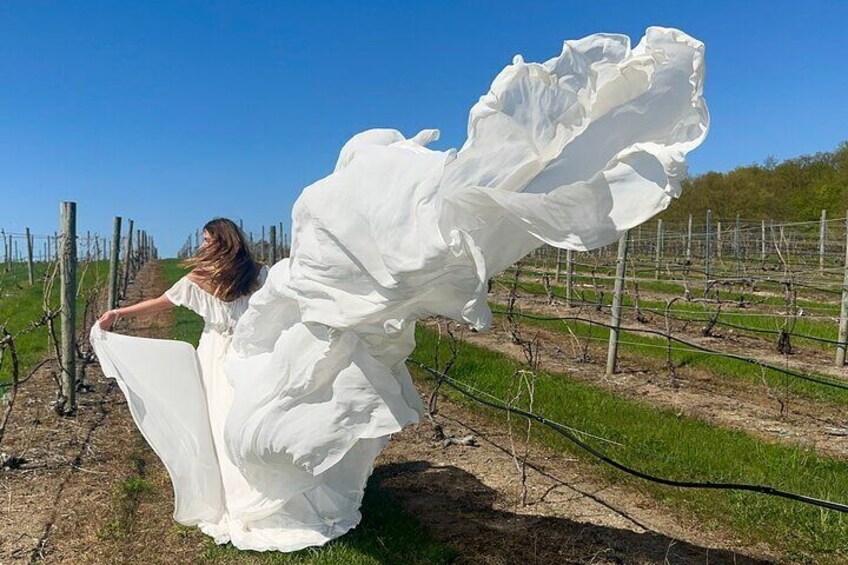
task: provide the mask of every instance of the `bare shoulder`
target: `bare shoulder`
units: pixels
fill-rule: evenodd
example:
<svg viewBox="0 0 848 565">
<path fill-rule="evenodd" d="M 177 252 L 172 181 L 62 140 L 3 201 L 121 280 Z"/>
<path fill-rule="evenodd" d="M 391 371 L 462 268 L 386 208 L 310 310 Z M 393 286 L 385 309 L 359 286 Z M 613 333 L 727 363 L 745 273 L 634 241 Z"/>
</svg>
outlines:
<svg viewBox="0 0 848 565">
<path fill-rule="evenodd" d="M 186 275 L 187 278 L 208 292 L 210 292 L 208 288 L 208 282 L 205 276 L 196 269 L 194 269 Z"/>
</svg>

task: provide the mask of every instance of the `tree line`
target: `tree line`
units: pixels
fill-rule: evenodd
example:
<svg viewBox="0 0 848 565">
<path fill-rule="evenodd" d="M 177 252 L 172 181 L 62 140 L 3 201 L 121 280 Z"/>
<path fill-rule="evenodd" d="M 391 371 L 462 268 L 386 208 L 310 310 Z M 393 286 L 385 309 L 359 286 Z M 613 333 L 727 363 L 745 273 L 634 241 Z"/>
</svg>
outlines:
<svg viewBox="0 0 848 565">
<path fill-rule="evenodd" d="M 768 218 L 784 221 L 808 221 L 820 218 L 822 210 L 828 210 L 828 217 L 844 217 L 848 206 L 848 141 L 842 143 L 833 151 L 800 156 L 779 162 L 771 156 L 764 163 L 738 167 L 728 172 L 710 172 L 683 180 L 683 194 L 671 204 L 661 217 L 668 220 L 685 220 L 690 214 L 701 219 L 709 208 L 717 218 L 732 218 L 739 214 L 744 218 Z"/>
</svg>

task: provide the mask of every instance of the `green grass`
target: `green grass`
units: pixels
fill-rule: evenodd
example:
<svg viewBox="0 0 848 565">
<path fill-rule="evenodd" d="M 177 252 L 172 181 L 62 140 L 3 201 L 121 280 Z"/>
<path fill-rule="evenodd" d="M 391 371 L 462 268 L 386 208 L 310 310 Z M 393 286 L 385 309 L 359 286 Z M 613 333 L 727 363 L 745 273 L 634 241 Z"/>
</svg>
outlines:
<svg viewBox="0 0 848 565">
<path fill-rule="evenodd" d="M 622 463 L 662 477 L 682 480 L 760 483 L 817 497 L 848 502 L 848 463 L 825 458 L 803 448 L 766 443 L 741 432 L 724 429 L 606 391 L 571 378 L 564 374 L 541 372 L 536 380 L 535 411 L 548 418 L 616 442 L 621 446 L 593 440 L 587 440 Z M 597 469 L 611 481 L 638 487 L 651 495 L 671 511 L 693 515 L 704 528 L 730 530 L 748 543 L 765 542 L 783 552 L 792 560 L 836 563 L 848 558 L 848 516 L 776 498 L 746 493 L 668 488 L 633 478 L 599 462 Z M 452 372 L 453 376 L 469 386 L 503 399 L 514 395 L 515 373 L 522 366 L 505 355 L 464 343 Z M 412 357 L 427 363 L 434 358 L 438 342 L 436 332 L 419 326 L 416 331 L 417 347 Z M 535 439 L 547 445 L 596 461 L 550 429 L 535 426 Z M 447 392 L 454 400 L 503 420 L 502 413 L 485 408 L 451 390 Z M 416 379 L 428 379 L 416 369 Z M 448 351 L 444 349 L 441 359 L 448 358 Z"/>
<path fill-rule="evenodd" d="M 838 405 L 848 405 L 848 391 L 818 384 L 787 375 L 770 369 L 763 370 L 758 366 L 742 361 L 713 354 L 702 352 L 678 343 L 673 343 L 672 360 L 678 369 L 689 367 L 707 370 L 720 378 L 728 378 L 761 384 L 764 378 L 769 386 L 781 396 L 801 394 L 805 397 Z M 623 355 L 624 359 L 638 360 L 644 365 L 645 360 L 653 361 L 653 368 L 664 367 L 667 353 L 666 348 L 667 341 L 663 338 L 623 330 L 620 335 L 619 355 Z M 531 327 L 538 327 L 568 335 L 568 327 L 577 336 L 583 338 L 591 338 L 595 346 L 607 347 L 609 332 L 608 328 L 575 321 L 547 320 L 537 320 L 529 318 L 519 318 L 522 324 Z M 491 302 L 490 306 L 495 310 L 507 310 L 505 305 Z M 532 309 L 524 308 L 523 313 L 533 315 Z M 824 379 L 833 379 L 829 376 L 818 375 Z M 496 313 L 495 318 L 499 319 L 503 316 Z"/>
<path fill-rule="evenodd" d="M 21 377 L 25 376 L 28 370 L 47 355 L 49 344 L 47 326 L 42 327 L 27 333 L 20 333 L 42 317 L 43 294 L 44 290 L 43 282 L 49 266 L 45 263 L 36 263 L 34 267 L 35 282 L 32 286 L 28 285 L 26 264 L 14 263 L 11 272 L 0 266 L 0 325 L 5 324 L 10 334 L 19 334 L 14 341 L 20 361 Z M 90 262 L 87 270 L 80 266 L 77 273 L 79 286 L 76 313 L 77 326 L 80 330 L 88 328 L 82 328 L 86 297 L 92 292 L 105 287 L 108 275 L 108 261 Z M 60 300 L 60 283 L 57 275 L 49 302 L 52 308 L 58 307 Z M 0 369 L 0 383 L 9 380 L 11 376 L 10 360 L 6 359 Z M 58 337 L 60 322 L 56 318 L 55 325 Z"/>
<path fill-rule="evenodd" d="M 230 544 L 219 546 L 208 540 L 202 558 L 217 563 L 305 564 L 318 565 L 376 565 L 387 564 L 436 565 L 457 562 L 458 554 L 448 547 L 433 541 L 427 532 L 417 520 L 405 512 L 393 499 L 378 488 L 368 485 L 362 507 L 363 520 L 354 530 L 319 548 L 308 548 L 294 553 L 261 553 L 238 550 Z"/>
<path fill-rule="evenodd" d="M 756 286 L 757 292 L 769 291 L 778 296 L 765 296 L 753 294 L 751 287 L 736 283 L 729 286 L 718 285 L 713 288 L 713 296 L 717 295 L 723 300 L 733 302 L 743 298 L 766 306 L 785 307 L 784 288 L 778 281 L 758 280 Z M 683 296 L 686 287 L 678 280 L 653 280 L 655 270 L 639 268 L 634 270 L 631 265 L 627 267 L 627 286 L 632 288 L 634 274 L 639 277 L 638 283 L 641 291 L 678 296 Z M 797 286 L 800 296 L 797 300 L 798 306 L 817 313 L 838 316 L 840 311 L 840 294 L 824 293 L 813 288 Z M 607 265 L 592 267 L 584 265 L 575 265 L 573 280 L 575 285 L 594 286 L 606 291 L 611 291 L 614 283 L 615 267 Z M 551 263 L 546 266 L 529 264 L 522 262 L 524 275 L 536 278 L 540 277 L 545 269 L 551 276 L 552 283 L 556 263 Z M 704 286 L 703 274 L 695 272 L 690 277 L 689 288 L 694 297 L 703 296 Z M 837 289 L 842 283 L 841 277 L 821 281 L 822 285 Z M 499 278 L 500 283 L 507 284 L 512 281 L 513 268 L 508 268 Z M 712 276 L 732 278 L 739 276 L 746 277 L 735 272 L 720 273 L 716 272 Z M 565 271 L 563 266 L 559 283 L 554 286 L 565 287 Z M 781 272 L 770 272 L 770 276 L 779 279 Z M 579 293 L 587 292 L 585 288 L 578 288 Z M 661 275 L 664 279 L 668 275 L 663 271 Z M 682 272 L 677 276 L 683 276 Z"/>
<path fill-rule="evenodd" d="M 772 316 L 767 313 L 759 313 L 754 309 L 747 309 L 741 313 L 725 307 L 718 320 L 737 326 L 747 327 L 751 329 L 718 325 L 739 333 L 745 333 L 776 342 L 778 335 L 752 331 L 757 329 L 777 331 L 781 328 L 783 319 Z M 834 344 L 811 339 L 804 339 L 803 335 L 835 341 L 838 337 L 838 328 L 837 323 L 800 317 L 791 329 L 793 339 L 802 341 L 805 345 L 824 350 L 834 350 Z M 716 306 L 697 303 L 691 303 L 681 300 L 672 306 L 671 317 L 697 322 L 706 322 L 713 313 Z M 519 290 L 538 296 L 546 296 L 543 284 L 529 281 L 521 281 Z M 640 298 L 639 303 L 640 308 L 657 312 L 664 312 L 667 305 L 665 301 Z M 593 307 L 597 300 L 597 294 L 592 290 L 581 289 L 577 296 L 587 303 L 586 307 Z M 629 291 L 623 295 L 623 307 L 630 310 L 635 304 L 632 289 L 632 283 L 628 281 Z M 601 301 L 603 305 L 609 307 L 612 301 L 612 288 L 605 290 Z M 564 290 L 559 285 L 552 289 L 553 296 L 562 300 L 566 299 Z M 500 283 L 509 287 L 511 282 L 501 278 Z M 639 288 L 643 290 L 641 282 Z M 654 316 L 663 316 L 658 313 Z"/>
<path fill-rule="evenodd" d="M 449 547 L 434 540 L 421 523 L 407 513 L 372 481 L 367 487 L 362 509 L 363 520 L 354 530 L 320 548 L 311 548 L 291 553 L 264 553 L 240 550 L 229 544 L 218 546 L 209 538 L 204 539 L 203 559 L 218 563 L 306 564 L 323 565 L 349 564 L 354 565 L 375 565 L 387 563 L 400 563 L 414 565 L 445 564 L 457 561 L 457 553 Z M 174 309 L 174 327 L 171 337 L 197 344 L 201 333 L 203 320 L 190 310 L 181 307 Z M 171 285 L 186 273 L 177 260 L 166 260 L 161 262 L 166 281 Z"/>
<path fill-rule="evenodd" d="M 188 342 L 197 347 L 203 326 L 203 322 L 201 317 L 187 308 L 183 307 L 173 308 L 174 326 L 172 332 L 172 338 Z M 189 271 L 180 266 L 180 261 L 176 259 L 168 259 L 161 261 L 162 270 L 165 280 L 169 286 L 175 283 Z"/>
</svg>

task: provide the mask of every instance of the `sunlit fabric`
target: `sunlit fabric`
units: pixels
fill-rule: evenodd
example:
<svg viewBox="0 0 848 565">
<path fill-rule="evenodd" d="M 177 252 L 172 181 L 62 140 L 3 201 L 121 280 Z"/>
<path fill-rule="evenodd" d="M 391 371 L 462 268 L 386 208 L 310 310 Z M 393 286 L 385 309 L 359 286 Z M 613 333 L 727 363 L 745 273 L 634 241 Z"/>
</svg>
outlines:
<svg viewBox="0 0 848 565">
<path fill-rule="evenodd" d="M 439 137 L 437 130 L 426 130 L 408 139 L 393 129 L 376 129 L 357 134 L 342 149 L 334 173 L 306 188 L 294 205 L 291 257 L 272 266 L 264 285 L 234 318 L 187 281 L 169 291 L 175 301 L 203 314 L 210 337 L 195 351 L 166 341 L 124 337 L 92 329 L 92 339 L 106 374 L 119 380 L 141 431 L 170 470 L 177 496 L 177 521 L 198 525 L 220 543 L 230 540 L 239 548 L 288 551 L 325 543 L 359 524 L 363 488 L 388 437 L 423 416 L 423 405 L 404 363 L 414 348 L 414 326 L 417 319 L 440 314 L 483 330 L 492 320 L 486 298 L 487 280 L 542 244 L 583 251 L 614 242 L 625 231 L 660 213 L 679 192 L 687 154 L 704 140 L 710 123 L 703 98 L 704 44 L 675 29 L 651 28 L 634 49 L 625 35 L 598 34 L 565 43 L 561 55 L 543 63 L 526 63 L 519 57 L 497 75 L 489 91 L 471 108 L 467 140 L 459 151 L 432 151 L 425 146 Z M 208 472 L 217 461 L 220 473 Z"/>
</svg>

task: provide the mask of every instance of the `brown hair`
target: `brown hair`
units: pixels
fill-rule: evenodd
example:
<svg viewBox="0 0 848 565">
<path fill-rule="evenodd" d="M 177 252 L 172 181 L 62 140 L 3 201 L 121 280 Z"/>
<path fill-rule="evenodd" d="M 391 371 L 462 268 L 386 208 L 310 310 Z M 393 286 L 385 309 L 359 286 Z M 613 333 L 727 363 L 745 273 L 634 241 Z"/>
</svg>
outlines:
<svg viewBox="0 0 848 565">
<path fill-rule="evenodd" d="M 224 301 L 231 301 L 250 293 L 259 286 L 260 265 L 254 260 L 248 247 L 243 233 L 235 223 L 225 218 L 215 218 L 204 225 L 203 230 L 209 233 L 211 241 L 199 248 L 195 256 L 183 261 L 182 266 L 193 269 L 192 273 L 205 282 L 209 287 L 213 295 Z"/>
</svg>

